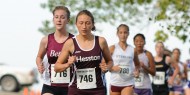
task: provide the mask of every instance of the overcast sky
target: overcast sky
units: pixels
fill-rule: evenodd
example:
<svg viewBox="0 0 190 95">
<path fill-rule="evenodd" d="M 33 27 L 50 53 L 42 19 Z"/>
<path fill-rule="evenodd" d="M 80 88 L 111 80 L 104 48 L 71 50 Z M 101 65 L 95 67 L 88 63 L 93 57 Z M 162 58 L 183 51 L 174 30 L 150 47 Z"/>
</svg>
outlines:
<svg viewBox="0 0 190 95">
<path fill-rule="evenodd" d="M 38 30 L 39 27 L 42 26 L 42 21 L 46 19 L 52 19 L 52 15 L 47 9 L 45 10 L 40 7 L 40 3 L 45 2 L 47 2 L 47 0 L 2 0 L 0 4 L 0 13 L 1 11 L 0 20 L 0 62 L 8 64 L 18 65 L 22 65 L 35 66 L 35 58 L 38 50 L 39 44 L 40 41 L 43 36 Z M 152 25 L 141 31 L 137 30 L 136 31 L 134 27 L 131 28 L 130 35 L 128 39 L 128 43 L 133 45 L 133 37 L 137 32 L 145 33 L 145 37 L 147 38 L 147 42 L 145 47 L 155 55 L 154 45 L 155 45 L 153 41 L 154 37 L 154 33 L 152 31 L 158 28 L 154 25 Z M 116 33 L 116 27 L 118 26 L 114 26 L 103 24 L 99 24 L 95 26 L 103 29 L 103 33 L 95 33 L 106 38 L 109 45 L 111 45 L 117 42 L 118 42 L 117 36 L 115 35 Z M 182 49 L 182 55 L 181 60 L 184 61 L 189 57 L 188 51 L 189 45 L 180 43 L 176 38 L 171 39 L 165 43 L 168 47 L 169 49 L 173 49 L 175 47 Z"/>
<path fill-rule="evenodd" d="M 2 0 L 0 4 L 0 13 L 1 11 L 0 20 L 0 62 L 8 64 L 31 65 L 35 64 L 35 58 L 40 40 L 43 35 L 39 32 L 38 33 L 38 29 L 42 24 L 41 25 L 42 20 L 47 19 L 45 18 L 50 18 L 50 15 L 48 11 L 41 8 L 40 9 L 40 4 L 41 2 L 45 2 L 47 0 Z"/>
</svg>

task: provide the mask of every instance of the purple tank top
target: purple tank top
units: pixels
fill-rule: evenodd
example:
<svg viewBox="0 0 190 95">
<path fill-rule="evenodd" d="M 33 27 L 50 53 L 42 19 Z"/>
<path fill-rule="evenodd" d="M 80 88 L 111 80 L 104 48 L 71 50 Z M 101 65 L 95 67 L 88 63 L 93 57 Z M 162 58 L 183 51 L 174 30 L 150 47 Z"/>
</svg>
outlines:
<svg viewBox="0 0 190 95">
<path fill-rule="evenodd" d="M 75 51 L 74 49 L 73 55 L 77 56 L 76 57 L 75 68 L 75 76 L 72 77 L 74 78 L 72 84 L 71 82 L 71 87 L 75 87 L 75 89 L 77 85 L 76 70 L 79 69 L 94 68 L 95 68 L 96 83 L 97 87 L 95 88 L 100 88 L 104 87 L 103 82 L 101 69 L 99 67 L 100 62 L 101 64 L 102 56 L 102 52 L 101 48 L 99 44 L 99 37 L 97 36 L 95 36 L 94 47 L 90 50 L 85 50 L 81 49 L 78 43 L 77 42 L 76 38 L 72 37 L 74 45 Z M 87 79 L 86 80 L 87 82 Z"/>
<path fill-rule="evenodd" d="M 47 50 L 46 49 L 47 53 L 46 51 L 48 59 L 48 63 L 50 64 L 49 69 L 50 73 L 49 71 L 50 75 L 50 80 L 51 78 L 51 65 L 52 65 L 53 63 L 54 65 L 57 60 L 60 53 L 65 42 L 69 39 L 73 37 L 73 35 L 69 33 L 69 35 L 67 39 L 62 43 L 58 43 L 55 39 L 54 37 L 54 33 L 52 33 L 48 35 L 48 39 Z M 51 83 L 52 86 L 56 86 L 67 87 L 68 85 L 68 83 Z"/>
</svg>

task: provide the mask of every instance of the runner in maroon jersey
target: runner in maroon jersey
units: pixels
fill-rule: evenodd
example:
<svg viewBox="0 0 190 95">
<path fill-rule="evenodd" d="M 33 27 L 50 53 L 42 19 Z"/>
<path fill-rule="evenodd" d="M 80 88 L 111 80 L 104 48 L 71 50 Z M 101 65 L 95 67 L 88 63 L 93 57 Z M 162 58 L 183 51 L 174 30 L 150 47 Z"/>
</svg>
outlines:
<svg viewBox="0 0 190 95">
<path fill-rule="evenodd" d="M 45 81 L 49 81 L 46 83 L 44 83 L 42 90 L 42 94 L 45 95 L 67 95 L 68 91 L 68 85 L 70 81 L 70 68 L 68 68 L 65 72 L 57 73 L 54 70 L 54 65 L 57 60 L 58 57 L 65 42 L 67 40 L 72 37 L 73 37 L 73 35 L 67 32 L 66 29 L 66 25 L 69 21 L 70 17 L 70 13 L 67 7 L 61 6 L 57 6 L 53 11 L 53 21 L 56 29 L 54 33 L 52 33 L 47 36 L 43 37 L 41 41 L 40 46 L 36 60 L 36 62 L 38 69 L 41 74 L 45 74 Z M 45 63 L 46 65 L 49 64 L 47 67 L 43 66 L 42 61 L 44 57 L 47 53 L 48 63 Z"/>
<path fill-rule="evenodd" d="M 102 74 L 104 72 L 105 72 L 111 68 L 113 63 L 112 64 L 112 59 L 110 54 L 106 40 L 102 37 L 100 37 L 96 36 L 91 33 L 91 30 L 95 30 L 94 22 L 94 18 L 92 14 L 87 10 L 83 10 L 78 13 L 78 14 L 76 18 L 76 25 L 78 29 L 79 33 L 79 35 L 78 35 L 72 39 L 68 40 L 63 47 L 62 51 L 55 65 L 55 71 L 57 72 L 61 72 L 65 70 L 71 66 L 74 66 L 74 74 L 70 84 L 68 95 L 105 95 L 105 91 L 106 91 L 105 85 L 103 85 Z M 106 64 L 101 63 L 102 57 L 104 57 Z"/>
</svg>

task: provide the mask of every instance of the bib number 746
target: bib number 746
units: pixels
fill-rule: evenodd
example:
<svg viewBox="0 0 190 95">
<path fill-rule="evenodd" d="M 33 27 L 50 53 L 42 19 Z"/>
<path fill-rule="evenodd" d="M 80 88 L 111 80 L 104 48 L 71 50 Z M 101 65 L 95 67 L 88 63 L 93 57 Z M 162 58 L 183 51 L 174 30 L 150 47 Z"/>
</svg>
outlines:
<svg viewBox="0 0 190 95">
<path fill-rule="evenodd" d="M 96 77 L 95 68 L 88 68 L 84 69 L 77 69 L 76 73 L 77 77 L 77 88 L 82 89 L 89 89 L 96 88 L 97 87 L 96 82 Z"/>
<path fill-rule="evenodd" d="M 87 82 L 93 82 L 93 78 L 91 77 L 94 77 L 90 74 L 91 75 L 79 75 L 80 79 L 80 83 L 84 82 L 82 81 Z"/>
</svg>

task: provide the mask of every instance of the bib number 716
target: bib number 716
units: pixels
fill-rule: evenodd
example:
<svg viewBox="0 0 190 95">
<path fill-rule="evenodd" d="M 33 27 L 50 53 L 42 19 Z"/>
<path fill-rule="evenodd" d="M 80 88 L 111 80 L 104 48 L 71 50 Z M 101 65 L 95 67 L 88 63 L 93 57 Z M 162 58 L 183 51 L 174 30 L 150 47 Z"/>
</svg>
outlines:
<svg viewBox="0 0 190 95">
<path fill-rule="evenodd" d="M 51 64 L 51 83 L 69 83 L 70 81 L 70 68 L 69 68 L 62 72 L 58 72 L 60 73 L 54 71 L 54 64 Z"/>
<path fill-rule="evenodd" d="M 54 77 L 58 77 L 56 76 L 63 77 L 67 77 L 67 71 L 63 71 L 65 72 L 56 73 L 58 72 L 55 73 Z"/>
</svg>

